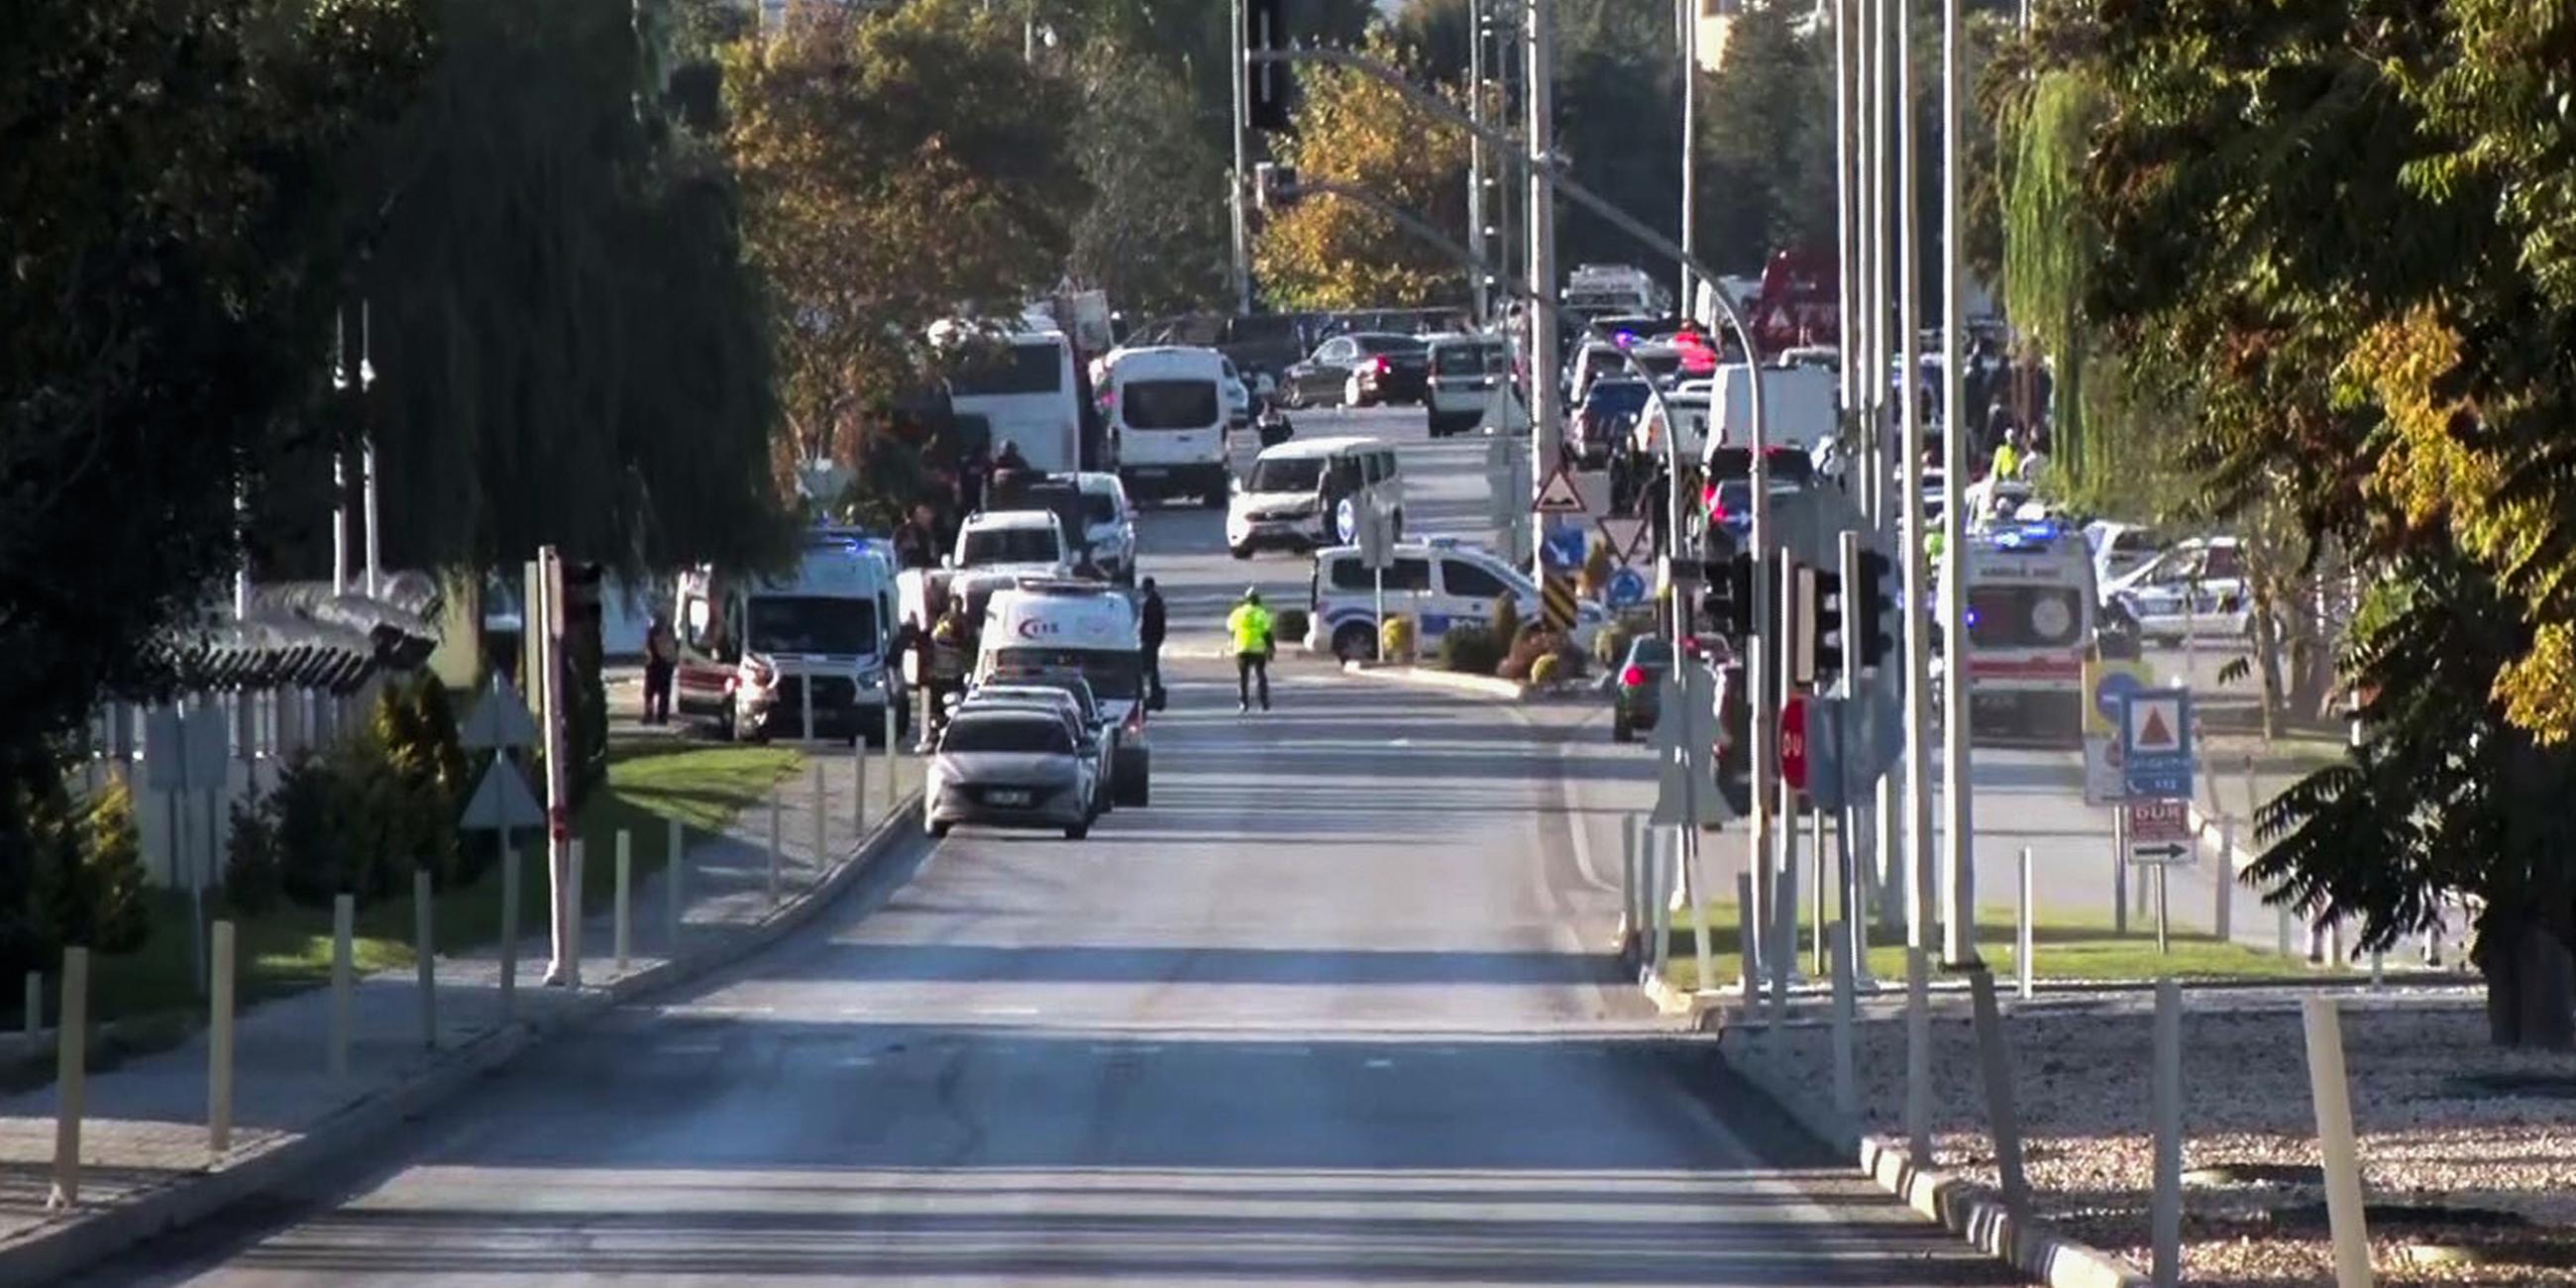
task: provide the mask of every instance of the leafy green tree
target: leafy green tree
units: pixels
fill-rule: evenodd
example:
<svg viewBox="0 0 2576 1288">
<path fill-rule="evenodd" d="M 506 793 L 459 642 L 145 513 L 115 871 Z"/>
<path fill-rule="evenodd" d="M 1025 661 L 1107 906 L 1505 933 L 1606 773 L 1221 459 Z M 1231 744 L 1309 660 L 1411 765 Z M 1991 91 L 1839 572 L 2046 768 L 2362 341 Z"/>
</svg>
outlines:
<svg viewBox="0 0 2576 1288">
<path fill-rule="evenodd" d="M 1388 23 L 1390 40 L 1427 79 L 1449 84 L 1464 84 L 1471 70 L 1472 14 L 1470 0 L 1407 0 Z"/>
<path fill-rule="evenodd" d="M 770 330 L 779 358 L 779 391 L 787 428 L 780 464 L 825 455 L 844 461 L 866 460 L 884 409 L 931 371 L 923 328 L 958 312 L 1015 318 L 1029 293 L 1054 286 L 1074 245 L 1073 226 L 1092 197 L 1073 147 L 1081 105 L 1073 84 L 1024 60 L 1021 26 L 967 0 L 921 0 L 868 12 L 800 8 L 784 30 L 725 51 L 726 144 L 750 200 L 745 222 L 750 252 L 771 286 Z"/>
<path fill-rule="evenodd" d="M 1231 158 L 1209 142 L 1193 118 L 1196 110 L 1186 81 L 1150 60 L 1101 41 L 1081 51 L 1076 65 L 1083 105 L 1073 140 L 1079 165 L 1093 195 L 1072 227 L 1071 271 L 1080 283 L 1102 289 L 1117 306 L 1132 313 L 1157 314 L 1191 310 L 1226 302 L 1230 249 L 1227 188 Z"/>
<path fill-rule="evenodd" d="M 1347 184 L 1419 217 L 1459 242 L 1464 242 L 1467 148 L 1465 134 L 1428 120 L 1393 89 L 1357 72 L 1326 68 L 1306 77 L 1297 134 L 1285 144 L 1285 158 L 1305 178 Z M 1344 199 L 1317 195 L 1265 219 L 1254 246 L 1255 269 L 1274 305 L 1328 309 L 1419 305 L 1461 298 L 1466 272 L 1452 259 L 1368 208 Z M 1380 38 L 1365 48 L 1382 59 L 1401 58 L 1392 44 Z"/>
</svg>

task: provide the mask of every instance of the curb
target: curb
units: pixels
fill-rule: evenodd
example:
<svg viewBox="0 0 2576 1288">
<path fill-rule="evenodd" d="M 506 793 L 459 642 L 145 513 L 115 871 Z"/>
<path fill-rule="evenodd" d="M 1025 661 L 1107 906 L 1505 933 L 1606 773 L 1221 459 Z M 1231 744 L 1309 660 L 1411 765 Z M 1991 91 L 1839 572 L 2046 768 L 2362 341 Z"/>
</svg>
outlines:
<svg viewBox="0 0 2576 1288">
<path fill-rule="evenodd" d="M 1561 682 L 1549 687 L 1491 677 L 1409 665 L 1389 665 L 1345 660 L 1340 666 L 1344 673 L 1516 702 L 1543 702 L 1581 697 L 1582 684 Z"/>
<path fill-rule="evenodd" d="M 1901 1146 L 1863 1135 L 1856 1125 L 1779 1075 L 1760 1054 L 1761 1035 L 1747 1035 L 1753 1051 L 1719 1052 L 1731 1068 L 1766 1095 L 1799 1127 L 1837 1152 L 1856 1159 L 1860 1172 L 1919 1214 L 1945 1227 L 1974 1249 L 2003 1262 L 2033 1282 L 2056 1288 L 2151 1288 L 2153 1281 L 2123 1260 L 2061 1234 L 2042 1219 L 2016 1217 L 1997 1193 L 1950 1173 L 1914 1164 Z"/>
<path fill-rule="evenodd" d="M 880 818 L 847 858 L 810 889 L 745 926 L 743 933 L 647 967 L 598 990 L 588 990 L 557 1012 L 541 1018 L 521 1018 L 444 1050 L 434 1064 L 401 1083 L 362 1095 L 321 1118 L 299 1134 L 235 1153 L 221 1165 L 181 1174 L 126 1200 L 37 1226 L 0 1247 L 0 1288 L 27 1288 L 56 1283 L 157 1236 L 193 1224 L 258 1193 L 277 1188 L 340 1160 L 341 1156 L 407 1121 L 435 1111 L 484 1076 L 504 1066 L 529 1047 L 648 994 L 687 983 L 752 956 L 799 928 L 840 896 L 904 833 L 920 794 L 901 797 L 895 810 Z"/>
</svg>

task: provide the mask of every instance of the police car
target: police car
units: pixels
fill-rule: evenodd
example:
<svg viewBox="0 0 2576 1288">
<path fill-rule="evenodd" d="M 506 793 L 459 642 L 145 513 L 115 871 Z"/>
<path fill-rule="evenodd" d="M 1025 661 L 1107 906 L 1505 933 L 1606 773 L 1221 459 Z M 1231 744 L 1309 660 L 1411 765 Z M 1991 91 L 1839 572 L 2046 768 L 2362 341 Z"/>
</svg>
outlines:
<svg viewBox="0 0 2576 1288">
<path fill-rule="evenodd" d="M 1414 620 L 1419 646 L 1428 652 L 1453 625 L 1490 623 L 1497 600 L 1507 595 L 1515 600 L 1525 621 L 1533 619 L 1540 603 L 1539 591 L 1523 571 L 1483 547 L 1438 538 L 1422 542 L 1398 542 L 1391 547 L 1391 565 L 1383 574 L 1383 595 L 1387 614 Z M 1341 660 L 1374 658 L 1377 650 L 1379 574 L 1365 566 L 1357 546 L 1340 546 L 1317 551 L 1310 586 L 1309 627 L 1302 646 L 1312 652 L 1329 652 Z M 1599 604 L 1579 599 L 1571 643 L 1588 654 L 1592 638 L 1608 616 Z"/>
</svg>

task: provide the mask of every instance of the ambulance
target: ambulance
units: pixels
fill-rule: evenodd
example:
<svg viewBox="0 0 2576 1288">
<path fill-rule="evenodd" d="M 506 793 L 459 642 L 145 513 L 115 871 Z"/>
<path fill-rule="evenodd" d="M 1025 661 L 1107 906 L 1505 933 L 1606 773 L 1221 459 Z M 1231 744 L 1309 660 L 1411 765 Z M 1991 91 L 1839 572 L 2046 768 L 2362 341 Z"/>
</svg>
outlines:
<svg viewBox="0 0 2576 1288">
<path fill-rule="evenodd" d="M 673 707 L 679 716 L 706 724 L 722 739 L 817 736 L 882 740 L 889 706 L 905 724 L 904 678 L 889 666 L 895 618 L 896 579 L 890 557 L 881 545 L 845 532 L 811 532 L 796 568 L 781 576 L 760 576 L 701 566 L 678 578 L 674 622 L 679 644 Z"/>
<path fill-rule="evenodd" d="M 1970 535 L 1965 550 L 1968 699 L 1972 733 L 1994 733 L 2075 745 L 2080 741 L 2084 703 L 2081 669 L 2098 627 L 2093 561 L 2081 534 L 2045 521 L 2003 524 Z M 1944 672 L 1952 652 L 1944 642 Z"/>
<path fill-rule="evenodd" d="M 1002 683 L 1048 673 L 1077 673 L 1092 687 L 1110 741 L 1111 796 L 1119 806 L 1142 807 L 1149 801 L 1150 751 L 1144 734 L 1147 710 L 1139 609 L 1134 593 L 1123 587 L 1087 580 L 1026 577 L 992 592 L 985 604 L 971 684 Z"/>
</svg>

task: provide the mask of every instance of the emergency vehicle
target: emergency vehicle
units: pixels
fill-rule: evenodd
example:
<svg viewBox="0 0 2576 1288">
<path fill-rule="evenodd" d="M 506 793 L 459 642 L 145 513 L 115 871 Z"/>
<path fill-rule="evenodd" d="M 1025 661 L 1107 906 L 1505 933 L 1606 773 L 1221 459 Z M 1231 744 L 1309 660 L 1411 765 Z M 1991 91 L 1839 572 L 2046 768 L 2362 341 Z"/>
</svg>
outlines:
<svg viewBox="0 0 2576 1288">
<path fill-rule="evenodd" d="M 971 683 L 978 685 L 1051 672 L 1077 673 L 1089 683 L 1104 721 L 1115 733 L 1110 756 L 1111 794 L 1118 806 L 1142 807 L 1149 802 L 1150 750 L 1145 741 L 1146 704 L 1139 608 L 1133 591 L 1096 581 L 1025 577 L 992 592 L 984 607 Z"/>
<path fill-rule="evenodd" d="M 2081 535 L 2048 521 L 2002 525 L 1970 535 L 1965 547 L 1968 698 L 1972 731 L 1993 731 L 2075 744 L 2080 741 L 2083 721 L 2082 665 L 2097 628 L 2097 598 L 2091 554 Z M 1944 642 L 1944 671 L 1953 653 Z"/>
<path fill-rule="evenodd" d="M 891 558 L 879 545 L 846 533 L 819 531 L 810 535 L 796 570 L 774 578 L 704 567 L 682 573 L 678 579 L 674 620 L 679 649 L 672 699 L 679 716 L 704 722 L 721 738 L 763 738 L 775 734 L 864 738 L 873 744 L 884 738 L 884 712 L 891 704 L 901 727 L 907 715 L 901 675 L 889 666 L 895 620 L 896 580 Z"/>
</svg>

